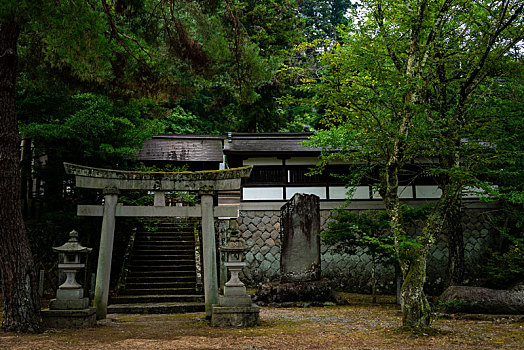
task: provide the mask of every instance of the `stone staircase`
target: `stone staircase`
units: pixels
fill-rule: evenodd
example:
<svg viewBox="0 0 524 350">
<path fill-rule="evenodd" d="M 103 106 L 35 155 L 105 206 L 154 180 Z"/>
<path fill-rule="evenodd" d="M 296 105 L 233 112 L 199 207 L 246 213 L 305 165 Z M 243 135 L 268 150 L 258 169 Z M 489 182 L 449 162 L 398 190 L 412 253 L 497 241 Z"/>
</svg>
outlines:
<svg viewBox="0 0 524 350">
<path fill-rule="evenodd" d="M 146 229 L 139 230 L 136 234 L 131 255 L 128 264 L 124 287 L 118 296 L 111 298 L 107 313 L 179 313 L 204 311 L 204 298 L 202 293 L 197 291 L 197 280 L 196 276 L 194 220 L 177 219 L 162 220 Z"/>
</svg>

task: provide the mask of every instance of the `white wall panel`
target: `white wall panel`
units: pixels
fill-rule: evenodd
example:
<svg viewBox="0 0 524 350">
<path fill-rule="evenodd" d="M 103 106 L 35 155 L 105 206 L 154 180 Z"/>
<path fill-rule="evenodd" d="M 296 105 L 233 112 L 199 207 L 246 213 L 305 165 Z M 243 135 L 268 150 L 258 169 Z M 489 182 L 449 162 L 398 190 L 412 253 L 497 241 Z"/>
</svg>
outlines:
<svg viewBox="0 0 524 350">
<path fill-rule="evenodd" d="M 417 185 L 416 188 L 416 195 L 417 199 L 430 198 L 440 198 L 442 191 L 437 187 L 439 186 L 431 185 Z"/>
<path fill-rule="evenodd" d="M 316 165 L 320 158 L 316 157 L 291 157 L 293 158 L 286 159 L 286 165 L 312 165 L 310 166 Z"/>
<path fill-rule="evenodd" d="M 342 186 L 330 186 L 329 189 L 329 197 L 331 200 L 336 199 L 346 199 L 347 197 L 347 193 L 348 189 Z M 355 199 L 369 199 L 369 186 L 357 186 L 353 194 L 352 198 Z"/>
<path fill-rule="evenodd" d="M 282 160 L 275 157 L 262 157 L 260 158 L 250 158 L 243 160 L 243 164 L 244 166 L 253 165 L 282 165 Z"/>
<path fill-rule="evenodd" d="M 414 198 L 413 197 L 413 190 L 412 186 L 399 186 L 398 191 L 399 198 L 404 199 Z"/>
<path fill-rule="evenodd" d="M 399 196 L 399 198 L 404 199 L 408 199 L 413 198 L 413 193 L 412 186 L 399 186 L 397 192 Z M 379 195 L 378 191 L 374 191 L 376 192 L 373 192 L 373 199 L 379 199 L 383 198 Z"/>
<path fill-rule="evenodd" d="M 282 200 L 283 196 L 283 187 L 250 187 L 246 188 L 243 188 L 243 200 Z"/>
<path fill-rule="evenodd" d="M 286 199 L 288 199 L 292 198 L 295 193 L 300 193 L 313 194 L 317 195 L 321 199 L 326 199 L 326 187 L 287 187 L 286 190 Z"/>
</svg>

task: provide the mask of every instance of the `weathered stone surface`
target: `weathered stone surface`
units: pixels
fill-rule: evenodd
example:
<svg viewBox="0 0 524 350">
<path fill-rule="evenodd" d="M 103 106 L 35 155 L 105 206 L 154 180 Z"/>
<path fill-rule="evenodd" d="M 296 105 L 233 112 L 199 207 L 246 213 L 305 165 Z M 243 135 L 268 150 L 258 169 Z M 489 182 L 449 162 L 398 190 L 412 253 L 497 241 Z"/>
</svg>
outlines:
<svg viewBox="0 0 524 350">
<path fill-rule="evenodd" d="M 336 302 L 336 299 L 332 291 L 331 284 L 327 281 L 297 282 L 284 283 L 272 282 L 261 285 L 256 294 L 255 301 L 262 301 L 267 303 L 272 302 L 309 301 L 331 301 Z"/>
<path fill-rule="evenodd" d="M 271 267 L 271 263 L 267 260 L 264 260 L 260 265 L 260 269 L 264 271 L 270 270 L 268 269 Z"/>
<path fill-rule="evenodd" d="M 252 306 L 238 307 L 221 307 L 216 304 L 213 308 L 213 312 L 211 322 L 212 326 L 219 327 L 250 327 L 260 325 L 259 314 L 260 308 L 256 305 L 253 304 Z"/>
<path fill-rule="evenodd" d="M 94 307 L 80 310 L 54 310 L 46 309 L 41 311 L 43 321 L 45 328 L 56 328 L 60 329 L 67 328 L 87 328 L 96 326 L 96 309 Z"/>
<path fill-rule="evenodd" d="M 89 298 L 85 297 L 87 298 L 73 299 L 55 299 L 51 300 L 50 305 L 50 309 L 53 310 L 78 310 L 87 309 L 89 305 Z"/>
<path fill-rule="evenodd" d="M 321 276 L 320 247 L 320 201 L 318 196 L 298 193 L 281 208 L 281 251 L 280 262 L 281 282 L 304 281 L 318 281 Z"/>
<path fill-rule="evenodd" d="M 265 245 L 260 249 L 260 253 L 264 255 L 265 255 L 269 252 L 271 248 L 267 245 Z"/>
<path fill-rule="evenodd" d="M 449 286 L 440 297 L 440 301 L 445 304 L 448 312 L 486 313 L 489 314 L 524 314 L 524 283 L 513 289 L 507 290 L 498 290 L 480 287 L 458 286 Z"/>
</svg>

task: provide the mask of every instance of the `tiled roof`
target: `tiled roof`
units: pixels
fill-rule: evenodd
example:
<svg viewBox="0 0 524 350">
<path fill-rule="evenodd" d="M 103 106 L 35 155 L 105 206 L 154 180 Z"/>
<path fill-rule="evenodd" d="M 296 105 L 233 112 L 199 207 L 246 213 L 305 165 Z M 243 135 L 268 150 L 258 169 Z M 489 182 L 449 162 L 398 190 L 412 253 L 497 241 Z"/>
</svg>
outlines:
<svg viewBox="0 0 524 350">
<path fill-rule="evenodd" d="M 158 135 L 149 140 L 144 143 L 142 148 L 137 155 L 141 160 L 154 161 L 192 162 L 196 161 L 217 162 L 222 162 L 223 158 L 223 154 L 222 149 L 224 136 L 214 135 Z"/>
<path fill-rule="evenodd" d="M 294 153 L 319 153 L 321 148 L 304 147 L 301 143 L 307 139 L 313 133 L 278 133 L 256 134 L 251 134 L 233 133 L 229 138 L 225 140 L 224 147 L 224 153 L 229 154 L 239 153 L 250 154 L 271 154 Z"/>
</svg>

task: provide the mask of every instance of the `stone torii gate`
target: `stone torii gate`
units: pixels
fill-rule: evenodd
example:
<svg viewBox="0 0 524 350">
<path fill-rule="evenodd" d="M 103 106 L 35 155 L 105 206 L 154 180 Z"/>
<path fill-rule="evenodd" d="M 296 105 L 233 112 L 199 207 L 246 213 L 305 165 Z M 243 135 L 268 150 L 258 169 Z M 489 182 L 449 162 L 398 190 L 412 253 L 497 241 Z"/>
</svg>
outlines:
<svg viewBox="0 0 524 350">
<path fill-rule="evenodd" d="M 213 171 L 183 172 L 145 172 L 123 171 L 95 168 L 68 163 L 64 163 L 66 173 L 75 176 L 76 187 L 103 190 L 104 198 L 104 205 L 79 205 L 77 209 L 77 216 L 103 216 L 96 280 L 94 303 L 98 319 L 106 318 L 115 224 L 116 216 L 133 217 L 201 217 L 202 223 L 203 266 L 204 272 L 204 290 L 206 317 L 212 317 L 212 305 L 218 303 L 218 287 L 216 261 L 214 217 L 223 217 L 238 218 L 238 207 L 213 206 L 213 195 L 218 191 L 223 190 L 227 191 L 240 189 L 241 179 L 249 177 L 253 167 L 247 167 Z M 117 203 L 120 190 L 133 190 L 154 191 L 154 206 L 124 206 Z M 165 191 L 192 191 L 199 192 L 202 204 L 193 206 L 165 206 Z"/>
</svg>

